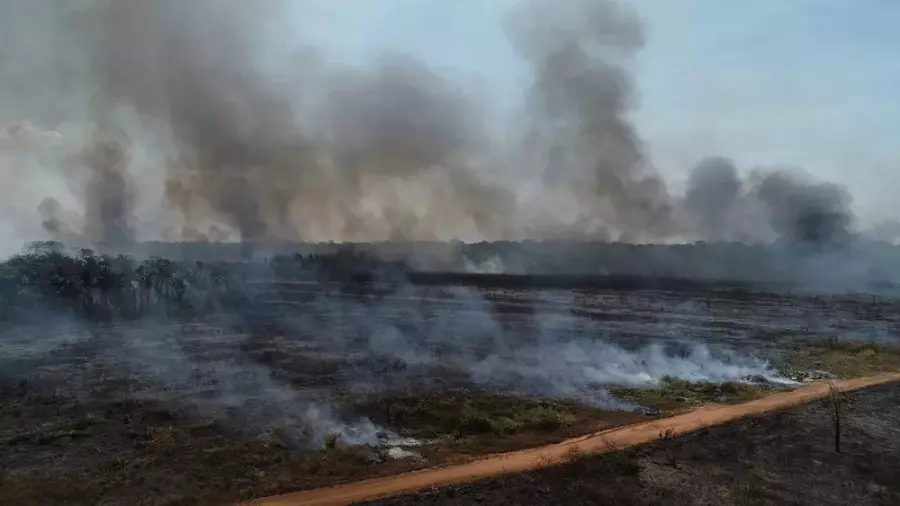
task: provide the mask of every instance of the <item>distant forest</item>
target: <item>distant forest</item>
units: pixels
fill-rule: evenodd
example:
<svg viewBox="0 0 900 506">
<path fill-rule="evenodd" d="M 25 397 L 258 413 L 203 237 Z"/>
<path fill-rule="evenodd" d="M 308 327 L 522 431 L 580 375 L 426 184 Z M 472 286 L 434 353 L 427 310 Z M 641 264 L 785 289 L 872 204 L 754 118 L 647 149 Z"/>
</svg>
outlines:
<svg viewBox="0 0 900 506">
<path fill-rule="evenodd" d="M 122 251 L 106 251 L 101 247 L 98 251 L 112 255 L 123 254 L 140 260 L 163 258 L 178 262 L 246 262 L 272 264 L 279 267 L 279 277 L 311 276 L 313 272 L 326 272 L 333 276 L 375 272 L 462 273 L 556 276 L 630 276 L 718 281 L 726 280 L 754 283 L 797 283 L 807 285 L 830 285 L 845 289 L 875 283 L 900 283 L 900 247 L 884 242 L 859 240 L 838 245 L 819 245 L 797 244 L 784 241 L 772 244 L 750 244 L 731 242 L 680 244 L 667 245 L 564 241 L 507 241 L 472 243 L 452 242 L 319 243 L 315 244 L 290 243 L 272 244 L 250 243 L 140 243 Z"/>
<path fill-rule="evenodd" d="M 73 250 L 53 241 L 30 243 L 23 252 L 0 263 L 0 317 L 10 318 L 39 309 L 78 314 L 94 319 L 140 317 L 145 315 L 182 316 L 245 308 L 253 302 L 253 285 L 298 281 L 329 281 L 355 285 L 371 283 L 460 284 L 490 286 L 637 289 L 645 288 L 674 289 L 748 288 L 752 285 L 843 290 L 894 289 L 900 272 L 900 248 L 882 243 L 857 244 L 836 250 L 807 249 L 784 245 L 749 245 L 733 243 L 678 245 L 646 245 L 583 243 L 453 243 L 322 245 L 299 247 L 291 254 L 277 253 L 246 260 L 247 244 L 148 244 L 142 258 L 83 249 Z M 165 251 L 175 259 L 157 256 Z"/>
</svg>

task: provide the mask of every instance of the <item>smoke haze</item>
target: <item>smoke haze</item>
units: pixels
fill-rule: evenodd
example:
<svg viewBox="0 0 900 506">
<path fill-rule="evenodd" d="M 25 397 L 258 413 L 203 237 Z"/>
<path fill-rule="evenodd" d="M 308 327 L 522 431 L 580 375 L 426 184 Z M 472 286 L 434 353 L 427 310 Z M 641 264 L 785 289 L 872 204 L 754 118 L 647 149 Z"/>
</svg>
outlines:
<svg viewBox="0 0 900 506">
<path fill-rule="evenodd" d="M 645 40 L 639 17 L 625 5 L 611 0 L 581 0 L 561 6 L 548 0 L 517 1 L 502 28 L 532 74 L 521 107 L 525 133 L 511 147 L 492 137 L 485 125 L 489 101 L 409 55 L 387 54 L 360 68 L 333 62 L 326 47 L 284 45 L 281 34 L 298 30 L 287 21 L 286 1 L 259 5 L 236 1 L 71 2 L 64 10 L 47 0 L 27 3 L 2 2 L 4 43 L 0 58 L 4 70 L 0 116 L 8 125 L 0 135 L 0 154 L 6 198 L 4 233 L 10 238 L 51 238 L 117 245 L 136 240 L 284 240 L 317 241 L 572 239 L 667 242 L 693 239 L 833 243 L 853 236 L 856 226 L 849 194 L 837 185 L 815 181 L 798 171 L 757 169 L 744 177 L 728 158 L 708 158 L 691 170 L 686 195 L 673 195 L 648 158 L 631 117 L 636 104 L 631 67 Z"/>
<path fill-rule="evenodd" d="M 852 200 L 845 189 L 835 184 L 816 181 L 800 169 L 756 169 L 744 180 L 739 175 L 733 161 L 722 157 L 710 157 L 700 162 L 691 172 L 684 204 L 685 211 L 693 220 L 692 226 L 706 239 L 735 241 L 771 240 L 781 236 L 793 243 L 832 246 L 845 242 L 852 237 L 855 218 L 850 206 Z"/>
<path fill-rule="evenodd" d="M 360 66 L 339 63 L 327 46 L 285 44 L 292 27 L 287 0 L 176 0 L 112 1 L 0 0 L 0 183 L 0 235 L 14 251 L 23 240 L 50 238 L 73 244 L 121 247 L 140 241 L 344 242 L 557 239 L 663 242 L 699 240 L 785 241 L 825 248 L 842 244 L 859 234 L 850 195 L 838 185 L 816 181 L 798 169 L 738 167 L 726 156 L 706 158 L 690 169 L 686 193 L 675 194 L 651 161 L 631 116 L 638 104 L 631 68 L 645 41 L 641 21 L 629 7 L 613 0 L 518 0 L 500 27 L 529 69 L 512 142 L 491 132 L 492 102 L 419 58 L 386 53 Z M 314 334 L 298 347 L 315 360 L 336 356 L 343 360 L 336 382 L 340 388 L 391 387 L 383 363 L 401 363 L 404 368 L 451 368 L 470 384 L 490 388 L 526 390 L 533 395 L 575 397 L 598 404 L 624 407 L 606 392 L 610 384 L 655 385 L 666 376 L 691 380 L 741 381 L 752 375 L 782 381 L 766 361 L 706 346 L 701 339 L 678 340 L 687 351 L 677 355 L 653 343 L 631 348 L 616 340 L 618 328 L 590 326 L 557 310 L 538 307 L 531 318 L 505 329 L 481 294 L 458 289 L 437 305 L 410 285 L 395 299 L 363 303 L 335 294 L 314 297 L 285 326 L 292 332 Z M 119 332 L 118 360 L 161 385 L 190 390 L 199 367 L 219 384 L 209 398 L 188 401 L 203 412 L 239 411 L 247 396 L 273 408 L 252 426 L 290 421 L 298 439 L 320 440 L 336 431 L 352 442 L 376 443 L 381 429 L 365 419 L 348 423 L 331 401 L 301 394 L 270 376 L 269 367 L 226 360 L 196 361 L 182 349 L 183 333 L 150 329 Z M 475 272 L 527 271 L 533 263 L 492 256 L 464 267 Z M 833 271 L 845 258 L 822 256 L 815 271 Z M 636 265 L 634 252 L 623 253 L 624 262 Z"/>
</svg>

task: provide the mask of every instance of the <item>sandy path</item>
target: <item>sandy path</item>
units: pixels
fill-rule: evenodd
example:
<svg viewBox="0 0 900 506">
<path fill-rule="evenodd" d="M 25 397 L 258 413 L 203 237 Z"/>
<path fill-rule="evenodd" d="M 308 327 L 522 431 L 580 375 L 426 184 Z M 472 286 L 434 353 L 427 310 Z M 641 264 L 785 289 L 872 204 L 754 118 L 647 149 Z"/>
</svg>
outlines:
<svg viewBox="0 0 900 506">
<path fill-rule="evenodd" d="M 819 382 L 788 392 L 780 393 L 739 405 L 722 405 L 710 406 L 677 416 L 631 425 L 593 434 L 551 445 L 496 455 L 460 465 L 427 469 L 393 476 L 378 478 L 326 488 L 304 491 L 246 502 L 245 506 L 337 506 L 392 497 L 432 487 L 448 486 L 506 474 L 519 473 L 566 461 L 574 452 L 596 454 L 650 442 L 660 438 L 663 434 L 678 435 L 721 424 L 751 415 L 769 412 L 827 397 L 830 391 L 827 382 Z M 900 372 L 855 379 L 835 381 L 835 385 L 845 392 L 900 380 Z"/>
</svg>

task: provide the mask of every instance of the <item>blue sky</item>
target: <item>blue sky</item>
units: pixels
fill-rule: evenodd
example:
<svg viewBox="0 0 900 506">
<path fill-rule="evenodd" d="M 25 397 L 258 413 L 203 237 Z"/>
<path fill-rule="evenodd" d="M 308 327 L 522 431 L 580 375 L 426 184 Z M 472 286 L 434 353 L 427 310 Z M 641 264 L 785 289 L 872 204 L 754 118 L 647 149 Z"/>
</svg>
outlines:
<svg viewBox="0 0 900 506">
<path fill-rule="evenodd" d="M 863 216 L 900 218 L 900 153 L 900 0 L 632 0 L 631 4 L 644 20 L 646 43 L 634 64 L 638 100 L 634 120 L 655 164 L 677 186 L 693 163 L 704 155 L 719 154 L 734 157 L 742 167 L 779 164 L 800 166 L 819 177 L 843 183 L 851 189 Z M 514 0 L 377 0 L 350 2 L 311 1 L 318 7 L 313 13 L 298 8 L 297 18 L 306 36 L 325 43 L 332 55 L 348 62 L 363 62 L 386 50 L 409 52 L 462 79 L 478 79 L 492 95 L 512 100 L 510 90 L 520 90 L 528 72 L 509 44 L 501 24 L 504 11 Z"/>
</svg>

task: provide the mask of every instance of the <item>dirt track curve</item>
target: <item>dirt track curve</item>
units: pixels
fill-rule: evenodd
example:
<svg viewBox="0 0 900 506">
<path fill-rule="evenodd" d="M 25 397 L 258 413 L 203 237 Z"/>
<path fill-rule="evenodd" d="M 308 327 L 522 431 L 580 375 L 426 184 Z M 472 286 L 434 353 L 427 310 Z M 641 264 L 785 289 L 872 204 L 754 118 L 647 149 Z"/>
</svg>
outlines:
<svg viewBox="0 0 900 506">
<path fill-rule="evenodd" d="M 714 405 L 676 416 L 617 428 L 545 446 L 490 456 L 464 464 L 429 469 L 324 488 L 298 492 L 249 501 L 243 506 L 337 506 L 388 498 L 429 488 L 454 485 L 502 475 L 520 473 L 563 462 L 575 452 L 586 454 L 597 454 L 650 442 L 666 434 L 671 436 L 683 434 L 748 416 L 777 410 L 827 397 L 830 391 L 828 382 L 817 382 L 789 392 L 780 393 L 739 405 Z M 841 391 L 850 391 L 900 380 L 900 372 L 855 379 L 842 380 L 833 382 Z"/>
</svg>

